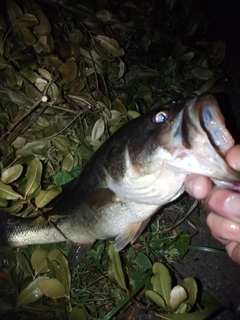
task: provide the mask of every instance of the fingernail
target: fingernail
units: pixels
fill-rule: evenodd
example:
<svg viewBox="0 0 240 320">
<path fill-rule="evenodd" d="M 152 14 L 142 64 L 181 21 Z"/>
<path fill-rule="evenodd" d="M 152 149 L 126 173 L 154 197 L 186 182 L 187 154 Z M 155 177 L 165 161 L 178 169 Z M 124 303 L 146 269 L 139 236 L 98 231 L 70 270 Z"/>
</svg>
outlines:
<svg viewBox="0 0 240 320">
<path fill-rule="evenodd" d="M 236 217 L 240 217 L 240 196 L 238 195 L 233 195 L 231 196 L 230 196 L 225 200 L 224 205 L 225 210 L 230 214 L 236 216 Z"/>
</svg>

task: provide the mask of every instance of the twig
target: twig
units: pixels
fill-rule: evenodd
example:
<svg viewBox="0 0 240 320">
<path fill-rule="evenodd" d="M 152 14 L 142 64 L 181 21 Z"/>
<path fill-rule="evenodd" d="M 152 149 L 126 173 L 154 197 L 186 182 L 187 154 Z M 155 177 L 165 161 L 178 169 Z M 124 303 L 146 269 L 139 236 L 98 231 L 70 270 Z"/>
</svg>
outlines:
<svg viewBox="0 0 240 320">
<path fill-rule="evenodd" d="M 197 206 L 199 201 L 197 200 L 196 199 L 192 205 L 191 205 L 190 209 L 189 209 L 184 217 L 176 222 L 175 224 L 174 222 L 174 225 L 167 229 L 160 233 L 165 233 L 170 231 L 179 225 L 184 221 L 185 221 L 188 216 L 195 210 Z"/>
<path fill-rule="evenodd" d="M 76 117 L 74 117 L 74 119 L 69 122 L 63 129 L 52 135 L 42 139 L 40 140 L 47 140 L 56 136 L 57 136 L 63 132 L 68 128 L 70 128 L 68 127 L 72 125 L 71 124 L 82 114 L 86 112 L 84 110 L 80 110 Z"/>
<path fill-rule="evenodd" d="M 21 130 L 21 133 L 20 131 L 16 138 L 20 135 L 23 135 L 32 125 L 32 124 L 36 122 L 40 115 L 44 113 L 44 111 L 50 106 L 46 105 L 42 107 L 41 110 L 38 111 L 26 126 L 25 128 Z"/>
<path fill-rule="evenodd" d="M 66 112 L 71 113 L 76 115 L 79 114 L 79 111 L 74 110 L 59 106 L 56 106 L 52 105 L 51 107 L 55 109 L 61 110 Z"/>
<path fill-rule="evenodd" d="M 6 136 L 10 134 L 21 122 L 39 106 L 43 100 L 43 97 L 46 97 L 46 93 L 50 85 L 50 81 L 46 86 L 43 93 L 41 93 L 41 95 L 38 99 L 28 111 L 17 121 L 13 124 L 11 128 L 0 137 L 0 141 L 2 141 L 5 137 Z"/>
</svg>

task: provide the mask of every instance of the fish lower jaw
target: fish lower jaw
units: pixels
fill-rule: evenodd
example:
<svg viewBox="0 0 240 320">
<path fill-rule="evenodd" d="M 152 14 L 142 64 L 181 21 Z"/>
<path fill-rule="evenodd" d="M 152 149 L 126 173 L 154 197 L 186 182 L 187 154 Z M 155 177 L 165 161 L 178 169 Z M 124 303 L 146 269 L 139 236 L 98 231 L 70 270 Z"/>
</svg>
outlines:
<svg viewBox="0 0 240 320">
<path fill-rule="evenodd" d="M 187 150 L 175 150 L 172 160 L 167 162 L 166 165 L 167 166 L 176 172 L 184 172 L 187 174 L 192 173 L 202 175 L 210 178 L 214 181 L 222 181 L 216 184 L 224 186 L 224 183 L 229 186 L 228 188 L 232 189 L 230 186 L 234 183 L 237 185 L 234 189 L 239 190 L 240 178 L 240 173 L 236 171 L 230 167 L 222 156 L 215 150 L 210 148 L 206 149 L 205 154 L 201 148 L 200 151 L 191 149 Z"/>
<path fill-rule="evenodd" d="M 213 172 L 214 171 L 209 168 L 209 163 L 204 159 L 199 158 L 201 157 L 196 158 L 193 154 L 189 156 L 190 155 L 181 154 L 181 156 L 166 163 L 166 166 L 170 168 L 176 172 L 185 172 L 186 174 L 191 173 L 199 174 L 209 176 L 211 176 Z"/>
</svg>

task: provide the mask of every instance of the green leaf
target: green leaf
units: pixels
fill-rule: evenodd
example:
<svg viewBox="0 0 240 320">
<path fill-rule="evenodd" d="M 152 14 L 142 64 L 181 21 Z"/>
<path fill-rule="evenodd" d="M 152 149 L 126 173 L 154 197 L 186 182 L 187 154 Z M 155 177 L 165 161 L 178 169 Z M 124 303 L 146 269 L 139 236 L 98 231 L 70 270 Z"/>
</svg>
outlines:
<svg viewBox="0 0 240 320">
<path fill-rule="evenodd" d="M 184 61 L 191 61 L 195 55 L 194 52 L 188 52 L 184 54 L 179 57 L 178 59 Z"/>
<path fill-rule="evenodd" d="M 125 116 L 127 116 L 127 112 L 128 112 L 125 106 L 122 102 L 121 100 L 116 98 L 114 101 L 114 104 L 117 111 L 118 111 Z"/>
<path fill-rule="evenodd" d="M 149 270 L 152 266 L 152 265 L 148 257 L 142 253 L 139 253 L 136 258 L 135 260 L 136 264 L 140 267 L 139 268 L 146 270 L 145 271 Z"/>
<path fill-rule="evenodd" d="M 101 31 L 101 22 L 96 17 L 92 16 L 88 16 L 86 19 L 85 18 L 83 23 L 86 24 L 87 28 L 88 26 L 89 28 L 94 30 L 94 29 L 99 31 L 100 29 Z"/>
<path fill-rule="evenodd" d="M 112 13 L 108 10 L 101 10 L 96 13 L 96 17 L 102 21 L 105 22 L 111 19 L 112 17 Z"/>
<path fill-rule="evenodd" d="M 188 313 L 188 311 L 192 308 L 186 303 L 184 302 L 183 301 L 175 312 L 177 314 L 184 314 Z"/>
<path fill-rule="evenodd" d="M 16 260 L 21 269 L 27 274 L 30 275 L 32 275 L 32 270 L 31 268 L 28 260 L 24 254 L 20 252 L 17 252 L 16 255 Z"/>
<path fill-rule="evenodd" d="M 75 80 L 77 76 L 78 68 L 78 67 L 75 61 L 73 60 L 71 60 L 64 63 L 59 67 L 60 72 L 64 75 L 64 76 L 67 80 L 71 82 Z"/>
<path fill-rule="evenodd" d="M 145 293 L 146 298 L 152 301 L 157 305 L 164 309 L 167 309 L 166 303 L 164 299 L 156 292 L 151 290 L 146 290 Z"/>
<path fill-rule="evenodd" d="M 42 162 L 37 159 L 35 159 L 31 161 L 27 169 L 26 175 L 28 179 L 27 178 L 27 182 L 25 192 L 25 196 L 29 196 L 30 195 L 39 187 L 41 181 L 42 169 Z"/>
<path fill-rule="evenodd" d="M 18 213 L 22 210 L 23 206 L 23 203 L 21 202 L 17 202 L 19 203 L 14 203 L 14 204 L 10 206 L 12 207 L 5 208 L 4 211 L 9 212 L 7 213 L 14 214 Z"/>
<path fill-rule="evenodd" d="M 97 249 L 90 249 L 90 252 L 89 250 L 88 255 L 90 255 L 98 259 L 99 260 L 101 259 L 103 251 L 105 247 L 103 243 L 99 243 L 98 241 L 96 248 Z"/>
<path fill-rule="evenodd" d="M 47 91 L 47 95 L 50 97 L 54 97 L 57 96 L 58 92 L 59 94 L 59 89 L 57 85 L 55 83 L 51 83 Z"/>
<path fill-rule="evenodd" d="M 41 68 L 38 68 L 38 72 L 43 78 L 47 80 L 51 80 L 52 78 L 52 77 L 49 71 L 45 69 Z"/>
<path fill-rule="evenodd" d="M 24 39 L 25 44 L 29 46 L 31 46 L 35 44 L 36 42 L 36 38 L 35 36 L 29 28 L 23 26 L 19 26 L 19 28 Z"/>
<path fill-rule="evenodd" d="M 3 170 L 2 174 L 1 179 L 3 183 L 8 184 L 18 179 L 20 176 L 23 170 L 23 166 L 19 164 L 18 164 Z"/>
<path fill-rule="evenodd" d="M 58 136 L 51 138 L 51 141 L 56 148 L 60 151 L 64 152 L 65 153 L 67 152 L 72 143 L 71 142 L 66 136 L 62 135 L 58 135 Z"/>
<path fill-rule="evenodd" d="M 38 116 L 37 124 L 42 127 L 46 127 L 50 126 L 50 125 L 49 121 L 45 118 L 40 116 L 39 118 Z"/>
<path fill-rule="evenodd" d="M 62 190 L 60 187 L 54 186 L 49 186 L 47 190 L 41 190 L 37 197 L 35 199 L 35 203 L 38 208 L 42 208 L 48 204 L 51 201 L 58 195 L 60 194 Z"/>
<path fill-rule="evenodd" d="M 7 3 L 7 10 L 10 21 L 12 25 L 15 23 L 16 17 L 20 17 L 23 14 L 21 9 L 20 8 L 14 1 L 10 0 L 8 0 Z"/>
<path fill-rule="evenodd" d="M 75 178 L 79 176 L 82 171 L 83 168 L 78 166 L 75 167 L 69 172 L 72 177 Z"/>
<path fill-rule="evenodd" d="M 65 296 L 65 290 L 63 284 L 58 280 L 53 278 L 51 279 L 43 279 L 38 282 L 38 286 L 44 295 L 50 298 L 55 299 L 61 298 Z"/>
<path fill-rule="evenodd" d="M 99 42 L 102 47 L 115 57 L 118 57 L 124 55 L 124 51 L 120 46 L 118 42 L 114 39 L 103 35 L 97 35 L 96 38 Z"/>
<path fill-rule="evenodd" d="M 188 29 L 188 35 L 190 36 L 194 34 L 198 28 L 200 24 L 200 20 L 198 17 L 197 19 L 193 19 L 191 23 L 189 24 Z"/>
<path fill-rule="evenodd" d="M 1 141 L 0 144 L 0 149 L 2 152 L 4 156 L 8 156 L 12 153 L 11 152 L 9 145 L 6 141 Z"/>
<path fill-rule="evenodd" d="M 35 72 L 31 69 L 26 67 L 27 68 L 24 68 L 20 70 L 20 74 L 30 81 L 31 83 L 35 83 L 35 82 L 38 77 L 37 73 Z"/>
<path fill-rule="evenodd" d="M 9 68 L 9 66 L 6 60 L 1 56 L 0 57 L 0 70 L 3 70 L 7 68 L 8 66 Z"/>
<path fill-rule="evenodd" d="M 9 200 L 14 200 L 22 198 L 22 196 L 16 192 L 14 191 L 13 190 L 11 186 L 7 185 L 6 185 L 0 181 L 0 198 L 6 199 Z"/>
<path fill-rule="evenodd" d="M 10 68 L 7 69 L 3 72 L 6 74 L 8 86 L 12 88 L 16 86 L 17 82 L 16 73 Z"/>
<path fill-rule="evenodd" d="M 18 105 L 26 107 L 26 105 L 32 105 L 33 101 L 31 99 L 24 95 L 20 93 L 10 90 L 8 90 L 7 93 L 8 98 L 14 103 L 16 103 Z"/>
<path fill-rule="evenodd" d="M 26 156 L 36 155 L 42 159 L 46 159 L 46 154 L 50 147 L 50 143 L 49 140 L 43 140 L 39 141 L 35 141 L 29 142 L 21 148 L 22 149 L 17 150 L 17 156 L 28 157 Z"/>
<path fill-rule="evenodd" d="M 44 91 L 48 83 L 47 80 L 43 79 L 38 77 L 35 82 L 36 87 L 42 92 Z"/>
<path fill-rule="evenodd" d="M 22 16 L 17 19 L 16 20 L 16 24 L 18 24 L 20 26 L 30 28 L 28 27 L 33 27 L 38 25 L 39 23 L 38 19 L 34 15 L 30 14 L 23 14 Z"/>
<path fill-rule="evenodd" d="M 188 298 L 185 302 L 191 305 L 191 307 L 193 307 L 196 301 L 197 297 L 198 289 L 197 284 L 195 279 L 191 277 L 187 277 L 181 281 L 180 285 L 184 287 L 188 293 Z"/>
<path fill-rule="evenodd" d="M 48 265 L 47 258 L 49 251 L 49 250 L 41 248 L 37 248 L 33 253 L 30 260 L 32 267 L 35 271 L 37 273 L 44 273 L 49 271 Z"/>
<path fill-rule="evenodd" d="M 71 153 L 68 153 L 64 158 L 62 162 L 61 169 L 61 171 L 65 171 L 69 172 L 71 171 L 73 167 L 74 161 L 73 157 Z"/>
<path fill-rule="evenodd" d="M 103 118 L 99 118 L 101 119 L 98 119 L 94 125 L 93 129 L 92 130 L 92 141 L 95 142 L 100 139 L 104 132 L 105 128 L 105 120 L 104 122 Z"/>
<path fill-rule="evenodd" d="M 32 281 L 26 288 L 21 291 L 18 297 L 17 301 L 17 305 L 18 307 L 22 306 L 27 305 L 36 301 L 42 297 L 43 295 L 43 294 L 38 285 L 39 281 L 47 279 L 50 279 L 47 277 L 41 276 L 43 277 L 39 277 Z"/>
<path fill-rule="evenodd" d="M 115 251 L 114 246 L 115 245 L 111 243 L 109 247 L 109 255 L 111 260 L 110 269 L 110 273 L 112 272 L 113 275 L 116 281 L 123 289 L 127 290 L 126 285 L 125 279 L 123 271 L 119 253 Z"/>
<path fill-rule="evenodd" d="M 51 25 L 48 19 L 44 13 L 39 5 L 34 2 L 32 3 L 31 4 L 31 9 L 30 7 L 31 12 L 35 14 L 37 17 L 39 21 L 39 23 L 38 25 L 34 27 L 34 30 L 40 35 L 46 36 L 50 34 L 51 32 Z"/>
<path fill-rule="evenodd" d="M 211 70 L 199 67 L 197 67 L 191 70 L 191 74 L 197 79 L 202 80 L 208 80 L 214 76 L 213 72 Z"/>
<path fill-rule="evenodd" d="M 70 273 L 68 265 L 68 262 L 66 258 L 61 252 L 61 251 L 57 249 L 54 249 L 49 252 L 47 259 L 48 257 L 48 265 L 54 277 L 60 281 L 63 286 L 64 290 L 64 296 L 65 294 L 68 298 L 70 294 L 70 282 L 71 280 Z"/>
<path fill-rule="evenodd" d="M 171 305 L 170 304 L 170 299 L 171 285 L 172 281 L 168 270 L 162 263 L 155 262 L 153 266 L 153 274 L 155 274 L 151 277 L 151 281 L 153 288 L 153 290 L 159 294 L 164 300 L 167 306 Z"/>
<path fill-rule="evenodd" d="M 216 64 L 220 64 L 223 60 L 225 58 L 226 44 L 221 40 L 212 45 L 208 53 L 211 58 Z"/>
<path fill-rule="evenodd" d="M 139 114 L 138 112 L 133 110 L 129 110 L 127 113 L 128 116 L 130 120 L 134 119 L 140 116 L 140 112 Z"/>
<path fill-rule="evenodd" d="M 183 231 L 176 236 L 173 241 L 174 246 L 173 247 L 171 243 L 171 248 L 179 250 L 178 251 L 178 260 L 181 260 L 186 254 L 189 249 L 189 248 L 191 241 L 192 235 L 187 231 Z"/>
<path fill-rule="evenodd" d="M 82 42 L 84 38 L 84 34 L 78 29 L 74 29 L 69 35 L 69 40 L 71 43 L 78 44 L 78 45 Z"/>
<path fill-rule="evenodd" d="M 204 82 L 204 83 L 199 89 L 194 91 L 195 94 L 197 95 L 201 95 L 203 93 L 207 92 L 211 92 L 215 84 L 216 80 L 216 79 L 217 78 L 213 77 L 208 80 Z"/>
<path fill-rule="evenodd" d="M 3 208 L 7 207 L 8 203 L 9 202 L 5 199 L 1 199 L 0 197 L 0 207 Z"/>
<path fill-rule="evenodd" d="M 158 316 L 162 318 L 162 319 L 171 320 L 202 320 L 206 319 L 216 311 L 220 309 L 219 305 L 217 306 L 210 306 L 207 308 L 186 314 L 187 313 L 182 314 L 178 314 L 162 313 L 160 312 L 156 314 Z"/>
<path fill-rule="evenodd" d="M 61 186 L 69 182 L 73 179 L 71 175 L 71 174 L 66 171 L 64 171 L 57 173 L 54 177 L 54 182 L 57 186 Z"/>
<path fill-rule="evenodd" d="M 87 320 L 88 318 L 86 313 L 83 309 L 76 307 L 74 307 L 69 315 L 68 320 Z"/>
</svg>

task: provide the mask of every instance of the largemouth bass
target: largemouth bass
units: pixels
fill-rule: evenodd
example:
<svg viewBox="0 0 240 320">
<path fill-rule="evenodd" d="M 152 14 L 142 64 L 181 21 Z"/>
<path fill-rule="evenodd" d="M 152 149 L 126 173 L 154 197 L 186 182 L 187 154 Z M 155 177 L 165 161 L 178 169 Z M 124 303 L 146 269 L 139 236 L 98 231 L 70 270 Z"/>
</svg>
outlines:
<svg viewBox="0 0 240 320">
<path fill-rule="evenodd" d="M 224 124 L 224 120 L 215 97 L 209 94 L 205 94 L 195 98 L 191 98 L 179 101 L 173 101 L 159 108 L 141 116 L 127 123 L 111 136 L 95 153 L 79 177 L 70 183 L 70 187 L 63 195 L 48 215 L 64 215 L 68 217 L 60 218 L 54 225 L 29 225 L 30 219 L 18 218 L 3 212 L 0 213 L 1 224 L 0 231 L 0 244 L 16 247 L 31 244 L 38 244 L 68 241 L 70 244 L 69 261 L 72 266 L 80 262 L 96 240 L 101 239 L 115 238 L 115 250 L 119 251 L 137 239 L 144 229 L 153 215 L 162 206 L 178 198 L 184 191 L 184 183 L 186 176 L 190 173 L 200 174 L 209 177 L 216 185 L 240 191 L 240 173 L 231 168 L 224 159 L 225 152 L 235 143 Z"/>
</svg>

